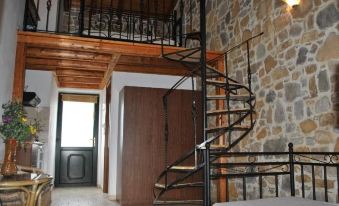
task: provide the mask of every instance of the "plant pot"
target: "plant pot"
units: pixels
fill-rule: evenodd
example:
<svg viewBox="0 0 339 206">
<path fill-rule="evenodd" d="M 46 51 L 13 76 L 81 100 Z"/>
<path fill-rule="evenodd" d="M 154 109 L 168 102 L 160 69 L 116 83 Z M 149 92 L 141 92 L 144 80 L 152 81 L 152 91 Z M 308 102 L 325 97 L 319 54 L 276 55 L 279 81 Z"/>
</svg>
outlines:
<svg viewBox="0 0 339 206">
<path fill-rule="evenodd" d="M 4 176 L 8 176 L 13 175 L 17 173 L 16 158 L 17 143 L 18 143 L 16 139 L 10 138 L 12 139 L 7 139 L 5 142 L 5 153 L 4 160 L 3 164 L 1 168 L 1 174 Z"/>
</svg>

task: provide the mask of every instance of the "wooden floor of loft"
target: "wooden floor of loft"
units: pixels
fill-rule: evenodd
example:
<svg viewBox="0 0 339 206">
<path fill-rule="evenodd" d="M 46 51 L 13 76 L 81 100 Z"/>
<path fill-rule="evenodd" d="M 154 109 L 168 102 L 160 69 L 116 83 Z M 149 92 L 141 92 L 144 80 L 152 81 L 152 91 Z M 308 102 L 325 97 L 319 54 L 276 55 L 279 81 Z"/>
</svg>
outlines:
<svg viewBox="0 0 339 206">
<path fill-rule="evenodd" d="M 37 70 L 50 71 L 54 72 L 59 87 L 71 88 L 100 89 L 104 88 L 113 71 L 175 75 L 183 75 L 188 71 L 180 63 L 167 60 L 161 57 L 161 46 L 159 45 L 136 43 L 71 36 L 44 33 L 19 31 L 17 41 L 17 53 L 14 92 L 14 96 L 19 95 L 21 91 L 24 74 L 24 69 L 33 70 Z M 163 52 L 168 53 L 182 50 L 185 48 L 165 46 Z M 222 54 L 218 52 L 207 51 L 207 58 L 212 59 Z"/>
</svg>

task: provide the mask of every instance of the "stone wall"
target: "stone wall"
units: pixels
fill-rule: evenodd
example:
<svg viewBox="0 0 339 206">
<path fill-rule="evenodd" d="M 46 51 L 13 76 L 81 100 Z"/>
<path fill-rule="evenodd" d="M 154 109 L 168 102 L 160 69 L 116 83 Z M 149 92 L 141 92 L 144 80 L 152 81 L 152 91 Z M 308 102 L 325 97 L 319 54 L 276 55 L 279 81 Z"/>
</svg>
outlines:
<svg viewBox="0 0 339 206">
<path fill-rule="evenodd" d="M 253 131 L 247 138 L 240 143 L 236 150 L 245 151 L 287 151 L 287 144 L 292 141 L 297 151 L 339 151 L 339 125 L 337 116 L 339 108 L 339 2 L 335 0 L 302 0 L 299 6 L 291 8 L 281 0 L 207 0 L 206 6 L 207 12 L 207 41 L 208 49 L 224 51 L 254 35 L 264 32 L 262 36 L 251 41 L 251 62 L 253 89 L 257 98 L 256 110 L 257 114 L 257 123 Z M 246 83 L 246 53 L 245 46 L 229 54 L 229 65 L 231 76 L 241 82 Z M 199 30 L 198 2 L 192 0 L 192 13 L 189 9 L 190 5 L 186 3 L 185 7 L 186 19 L 186 31 Z M 234 184 L 232 188 L 239 188 L 243 186 Z M 194 26 L 190 26 L 191 18 Z M 233 196 L 238 196 L 235 191 Z M 337 186 L 331 184 L 332 188 Z"/>
</svg>

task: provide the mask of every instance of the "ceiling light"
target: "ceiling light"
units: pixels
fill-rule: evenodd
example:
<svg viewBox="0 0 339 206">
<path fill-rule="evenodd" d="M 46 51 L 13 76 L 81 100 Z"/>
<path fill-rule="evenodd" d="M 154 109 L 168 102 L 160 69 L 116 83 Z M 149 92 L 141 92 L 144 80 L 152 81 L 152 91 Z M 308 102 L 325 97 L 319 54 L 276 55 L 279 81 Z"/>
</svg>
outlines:
<svg viewBox="0 0 339 206">
<path fill-rule="evenodd" d="M 300 0 L 284 0 L 290 7 L 294 7 L 300 4 Z"/>
</svg>

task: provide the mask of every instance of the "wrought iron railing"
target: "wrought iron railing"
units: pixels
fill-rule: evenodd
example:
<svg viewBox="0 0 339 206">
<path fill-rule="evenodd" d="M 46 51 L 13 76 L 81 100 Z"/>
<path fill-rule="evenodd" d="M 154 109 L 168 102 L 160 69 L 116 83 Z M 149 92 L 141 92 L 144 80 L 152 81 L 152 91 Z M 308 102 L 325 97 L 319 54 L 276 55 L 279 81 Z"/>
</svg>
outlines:
<svg viewBox="0 0 339 206">
<path fill-rule="evenodd" d="M 38 22 L 24 21 L 24 30 L 29 31 L 44 32 L 74 35 L 78 36 L 108 39 L 126 41 L 147 43 L 154 44 L 161 44 L 173 46 L 181 46 L 183 37 L 182 20 L 183 13 L 181 8 L 179 14 L 175 11 L 168 15 L 152 13 L 145 11 L 131 11 L 116 9 L 111 6 L 106 6 L 94 4 L 92 0 L 82 0 L 75 2 L 75 0 L 61 0 L 58 5 L 52 5 L 51 1 L 49 0 L 45 8 L 46 18 Z M 34 4 L 34 0 L 27 0 L 26 11 L 26 16 L 30 16 L 32 8 Z M 53 6 L 58 6 L 58 13 L 54 16 L 50 12 Z M 50 28 L 49 25 L 54 18 L 57 22 L 56 28 Z M 45 27 L 39 27 L 39 24 L 43 24 Z"/>
<path fill-rule="evenodd" d="M 295 152 L 292 143 L 288 144 L 289 152 L 231 152 L 223 154 L 224 159 L 224 163 L 216 162 L 211 163 L 211 167 L 214 171 L 211 179 L 225 179 L 226 201 L 233 201 L 239 199 L 247 200 L 249 196 L 256 197 L 260 199 L 270 197 L 279 197 L 288 193 L 292 196 L 317 200 L 321 200 L 327 202 L 338 202 L 337 196 L 339 195 L 339 169 L 338 152 Z M 230 183 L 240 185 L 232 192 L 238 194 L 238 197 L 231 197 Z M 266 189 L 271 187 L 271 191 Z M 213 151 L 210 155 L 214 156 Z"/>
</svg>

